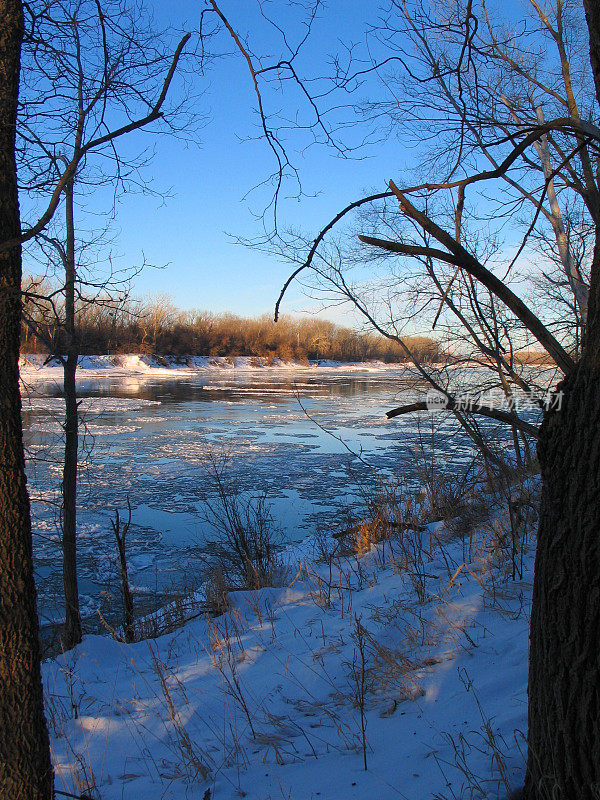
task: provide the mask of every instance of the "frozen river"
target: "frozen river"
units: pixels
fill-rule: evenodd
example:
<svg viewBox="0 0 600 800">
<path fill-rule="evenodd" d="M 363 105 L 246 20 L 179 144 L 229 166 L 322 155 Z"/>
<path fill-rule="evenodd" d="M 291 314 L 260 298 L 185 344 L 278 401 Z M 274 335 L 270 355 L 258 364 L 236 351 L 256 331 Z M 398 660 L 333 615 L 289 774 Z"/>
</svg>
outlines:
<svg viewBox="0 0 600 800">
<path fill-rule="evenodd" d="M 443 414 L 420 414 L 387 421 L 385 411 L 424 394 L 407 368 L 366 371 L 315 369 L 309 370 L 215 370 L 193 375 L 99 375 L 80 378 L 82 429 L 78 524 L 82 613 L 90 619 L 102 603 L 107 611 L 120 602 L 116 580 L 116 548 L 109 521 L 117 508 L 123 515 L 129 499 L 132 509 L 132 525 L 128 540 L 130 576 L 138 598 L 164 597 L 177 588 L 197 582 L 203 546 L 213 533 L 204 518 L 203 507 L 210 490 L 210 459 L 227 457 L 227 471 L 242 493 L 266 492 L 275 524 L 285 542 L 294 543 L 312 533 L 317 525 L 334 530 L 349 514 L 356 513 L 382 477 L 398 476 L 414 489 L 414 453 L 430 437 L 433 416 L 439 435 L 452 437 L 453 462 L 470 459 L 470 449 Z M 61 567 L 58 496 L 61 477 L 61 427 L 63 408 L 58 382 L 37 380 L 24 399 L 24 422 L 34 526 L 34 543 L 41 618 L 47 624 L 61 614 Z"/>
</svg>

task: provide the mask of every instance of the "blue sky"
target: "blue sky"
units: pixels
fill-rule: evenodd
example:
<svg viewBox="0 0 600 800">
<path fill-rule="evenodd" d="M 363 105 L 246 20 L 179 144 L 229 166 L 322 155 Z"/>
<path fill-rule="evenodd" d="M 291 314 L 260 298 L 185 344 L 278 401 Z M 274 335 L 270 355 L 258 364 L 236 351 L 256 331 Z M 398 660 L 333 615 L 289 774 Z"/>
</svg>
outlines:
<svg viewBox="0 0 600 800">
<path fill-rule="evenodd" d="M 113 254 L 121 268 L 133 267 L 144 261 L 150 265 L 134 280 L 135 295 L 166 294 L 180 309 L 199 309 L 248 315 L 271 314 L 280 289 L 293 267 L 273 254 L 240 246 L 234 237 L 255 238 L 264 230 L 257 216 L 272 196 L 271 188 L 250 191 L 270 176 L 275 167 L 274 155 L 260 135 L 255 95 L 247 65 L 224 30 L 209 46 L 219 54 L 204 75 L 193 75 L 198 109 L 206 123 L 187 140 L 146 130 L 135 132 L 118 143 L 130 157 L 147 148 L 156 152 L 142 174 L 162 198 L 133 191 L 119 198 L 113 230 Z M 399 180 L 419 163 L 418 151 L 394 136 L 359 150 L 356 158 L 342 159 L 329 145 L 309 145 L 310 137 L 290 127 L 284 142 L 302 180 L 304 195 L 298 198 L 292 181 L 285 182 L 280 197 L 279 227 L 299 230 L 311 238 L 348 203 L 366 194 L 384 191 L 390 178 Z M 344 45 L 355 44 L 364 53 L 365 33 L 378 7 L 372 0 L 325 0 L 296 67 L 303 78 L 330 74 L 329 55 L 344 52 Z M 281 36 L 262 22 L 258 11 L 261 5 L 272 13 L 290 41 L 296 42 L 303 31 L 298 20 L 303 18 L 301 3 L 284 0 L 219 0 L 221 8 L 242 38 L 248 35 L 252 46 L 271 64 L 281 48 Z M 197 34 L 205 0 L 146 0 L 156 19 L 156 29 L 171 25 Z M 279 96 L 263 91 L 266 112 L 306 120 L 308 104 L 288 87 Z M 286 296 L 283 313 L 315 313 L 322 305 L 295 283 Z M 109 187 L 88 191 L 79 204 L 94 216 L 111 211 L 113 197 Z M 329 318 L 351 325 L 356 319 L 349 309 L 331 306 L 322 313 Z M 346 144 L 359 142 L 368 131 L 358 124 L 345 128 L 341 137 Z M 515 0 L 507 0 L 493 12 L 499 21 L 516 10 Z M 372 83 L 341 102 L 355 102 L 374 97 Z M 25 257 L 25 269 L 34 273 L 36 269 Z M 25 218 L 28 212 L 26 196 L 21 200 Z M 82 212 L 77 222 L 85 229 L 85 216 Z M 319 84 L 309 83 L 310 87 L 318 92 Z M 342 112 L 346 122 L 350 111 Z"/>
<path fill-rule="evenodd" d="M 258 192 L 244 199 L 250 189 L 273 171 L 274 159 L 264 141 L 247 141 L 258 132 L 255 103 L 247 67 L 238 55 L 218 61 L 198 83 L 206 89 L 201 101 L 208 122 L 199 132 L 200 146 L 187 145 L 179 139 L 140 133 L 127 144 L 134 150 L 142 145 L 153 146 L 157 152 L 144 175 L 159 192 L 171 188 L 171 195 L 165 202 L 133 192 L 120 200 L 116 222 L 117 235 L 114 250 L 122 255 L 122 264 L 139 262 L 143 253 L 147 261 L 164 269 L 146 269 L 134 283 L 137 295 L 160 292 L 169 295 L 177 306 L 252 315 L 272 312 L 274 302 L 290 268 L 272 255 L 253 251 L 236 244 L 228 234 L 252 237 L 262 229 L 252 213 L 261 210 L 266 194 Z M 299 137 L 289 147 L 301 174 L 305 191 L 319 196 L 283 201 L 280 222 L 314 234 L 348 202 L 371 190 L 380 191 L 399 166 L 408 164 L 412 155 L 403 153 L 395 141 L 362 152 L 363 160 L 343 160 L 327 147 L 313 147 L 301 154 L 294 148 L 309 141 Z M 336 39 L 359 40 L 370 3 L 352 3 L 330 0 L 315 28 L 305 59 L 313 60 L 318 74 L 318 60 L 337 48 Z M 158 21 L 168 21 L 191 30 L 199 28 L 201 2 L 154 0 Z M 239 31 L 255 30 L 255 0 L 223 0 L 222 8 Z M 314 311 L 316 304 L 297 287 L 290 291 L 284 311 Z M 277 3 L 279 18 L 289 31 L 299 10 L 286 3 Z M 335 308 L 324 315 L 344 322 L 344 314 Z M 101 203 L 102 192 L 86 199 L 87 204 Z M 260 40 L 261 32 L 252 38 L 258 48 L 271 43 Z M 223 36 L 221 49 L 231 49 L 231 42 Z"/>
</svg>

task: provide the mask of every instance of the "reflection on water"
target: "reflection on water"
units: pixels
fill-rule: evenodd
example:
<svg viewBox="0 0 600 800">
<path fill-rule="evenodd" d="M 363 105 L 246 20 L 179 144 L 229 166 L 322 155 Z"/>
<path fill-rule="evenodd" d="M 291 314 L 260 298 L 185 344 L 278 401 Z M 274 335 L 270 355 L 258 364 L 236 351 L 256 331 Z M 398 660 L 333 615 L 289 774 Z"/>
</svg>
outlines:
<svg viewBox="0 0 600 800">
<path fill-rule="evenodd" d="M 82 431 L 78 524 L 82 605 L 84 613 L 93 615 L 107 589 L 117 597 L 115 548 L 109 521 L 116 508 L 123 510 L 129 500 L 134 510 L 128 546 L 132 582 L 139 596 L 168 590 L 170 585 L 196 581 L 203 545 L 213 534 L 203 517 L 204 497 L 209 488 L 209 454 L 228 453 L 230 474 L 243 493 L 268 492 L 275 522 L 287 542 L 300 541 L 318 524 L 332 529 L 349 510 L 358 507 L 383 477 L 398 476 L 414 489 L 413 456 L 423 437 L 430 435 L 432 415 L 420 414 L 388 421 L 384 412 L 401 401 L 410 402 L 420 387 L 406 370 L 390 370 L 380 374 L 283 375 L 264 379 L 251 373 L 175 379 L 116 378 L 88 379 L 80 383 Z M 42 618 L 47 621 L 60 613 L 59 491 L 60 487 L 62 402 L 58 385 L 37 385 L 35 395 L 24 399 L 24 422 L 34 522 L 34 542 Z M 435 423 L 442 444 L 452 445 L 453 463 L 468 462 L 471 450 L 468 443 L 443 414 L 436 414 Z"/>
<path fill-rule="evenodd" d="M 370 393 L 385 388 L 396 393 L 401 390 L 422 385 L 418 378 L 400 369 L 396 371 L 389 370 L 383 375 L 371 374 L 357 376 L 336 374 L 323 376 L 301 375 L 298 379 L 285 375 L 278 380 L 271 378 L 257 380 L 251 373 L 244 373 L 230 377 L 156 378 L 147 378 L 143 376 L 95 378 L 82 379 L 78 384 L 79 395 L 83 397 L 108 397 L 134 399 L 157 400 L 167 403 L 192 402 L 210 402 L 221 399 L 226 400 L 246 395 L 251 395 L 263 400 L 284 400 L 287 394 L 309 396 L 322 394 L 329 395 L 349 396 Z M 33 396 L 62 397 L 62 386 L 54 382 L 37 384 L 32 392 Z"/>
</svg>

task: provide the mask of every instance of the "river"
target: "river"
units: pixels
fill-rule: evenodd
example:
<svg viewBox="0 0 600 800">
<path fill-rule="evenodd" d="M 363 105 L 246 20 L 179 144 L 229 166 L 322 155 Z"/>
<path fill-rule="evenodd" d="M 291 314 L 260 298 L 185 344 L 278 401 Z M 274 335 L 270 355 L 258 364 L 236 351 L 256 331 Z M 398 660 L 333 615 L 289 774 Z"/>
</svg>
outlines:
<svg viewBox="0 0 600 800">
<path fill-rule="evenodd" d="M 266 492 L 275 527 L 284 543 L 293 544 L 313 533 L 317 525 L 332 532 L 359 511 L 383 480 L 400 480 L 409 491 L 418 488 L 414 455 L 430 445 L 434 425 L 440 470 L 449 453 L 455 470 L 472 458 L 472 449 L 445 414 L 418 414 L 386 420 L 386 410 L 423 396 L 425 391 L 408 368 L 383 368 L 370 370 L 214 370 L 192 375 L 99 375 L 79 378 L 81 432 L 78 518 L 79 587 L 84 626 L 92 630 L 98 606 L 109 613 L 120 605 L 116 566 L 117 551 L 110 523 L 116 509 L 126 518 L 128 500 L 133 514 L 127 545 L 130 578 L 138 600 L 151 605 L 198 580 L 204 549 L 214 533 L 206 519 L 205 504 L 212 502 L 211 464 L 220 464 L 243 498 Z M 35 564 L 42 625 L 55 624 L 61 617 L 60 505 L 62 401 L 58 382 L 37 380 L 24 395 L 24 425 L 28 476 L 32 507 Z"/>
</svg>

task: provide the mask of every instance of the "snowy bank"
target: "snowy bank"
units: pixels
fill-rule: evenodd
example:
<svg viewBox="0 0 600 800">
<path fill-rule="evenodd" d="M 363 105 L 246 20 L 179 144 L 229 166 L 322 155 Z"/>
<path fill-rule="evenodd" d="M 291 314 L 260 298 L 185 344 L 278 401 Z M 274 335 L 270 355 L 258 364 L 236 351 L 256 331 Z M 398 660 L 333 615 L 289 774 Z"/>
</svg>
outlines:
<svg viewBox="0 0 600 800">
<path fill-rule="evenodd" d="M 332 556 L 325 562 L 304 556 L 295 562 L 286 587 L 232 594 L 232 610 L 217 619 L 199 615 L 177 630 L 153 640 L 127 645 L 101 636 L 87 636 L 79 647 L 43 667 L 57 788 L 110 800 L 126 797 L 274 800 L 339 800 L 504 797 L 522 782 L 524 771 L 528 626 L 534 548 L 525 551 L 522 577 L 513 581 L 491 526 L 466 538 L 451 538 L 442 524 L 433 524 L 424 532 L 371 546 L 364 555 Z"/>
<path fill-rule="evenodd" d="M 388 364 L 380 361 L 360 362 L 338 362 L 327 360 L 314 361 L 307 363 L 257 357 L 167 356 L 139 355 L 118 355 L 80 356 L 78 364 L 79 373 L 82 378 L 101 377 L 125 377 L 131 375 L 153 377 L 188 377 L 200 374 L 249 372 L 255 374 L 281 372 L 362 372 L 367 373 L 403 369 L 403 364 Z M 56 359 L 45 365 L 46 356 L 37 354 L 33 355 L 22 355 L 20 361 L 20 373 L 23 380 L 27 382 L 62 380 L 62 367 Z"/>
</svg>

